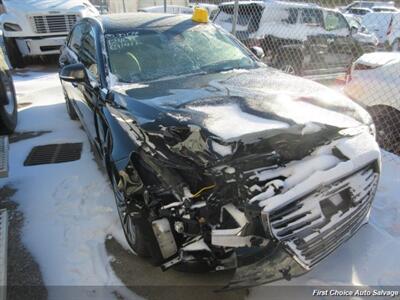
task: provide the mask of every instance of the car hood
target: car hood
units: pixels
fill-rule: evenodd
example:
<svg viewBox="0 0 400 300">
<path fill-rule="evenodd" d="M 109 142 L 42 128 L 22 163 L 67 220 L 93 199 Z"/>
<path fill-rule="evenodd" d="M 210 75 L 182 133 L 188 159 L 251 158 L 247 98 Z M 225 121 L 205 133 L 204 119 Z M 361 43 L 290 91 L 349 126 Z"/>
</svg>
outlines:
<svg viewBox="0 0 400 300">
<path fill-rule="evenodd" d="M 400 61 L 400 53 L 394 52 L 378 52 L 374 53 L 368 53 L 363 55 L 359 58 L 357 59 L 356 64 L 361 64 L 366 65 L 370 67 L 375 68 L 388 64 L 395 63 L 399 63 Z"/>
<path fill-rule="evenodd" d="M 202 144 L 208 143 L 209 138 L 220 142 L 217 152 L 223 156 L 231 152 L 219 146 L 237 142 L 252 144 L 270 138 L 270 151 L 274 149 L 279 140 L 271 141 L 279 135 L 284 140 L 297 140 L 297 144 L 287 148 L 294 149 L 303 143 L 309 136 L 314 136 L 314 142 L 308 143 L 310 147 L 323 143 L 332 138 L 332 132 L 338 133 L 341 129 L 361 127 L 372 122 L 368 114 L 358 105 L 339 93 L 314 82 L 285 74 L 270 68 L 261 67 L 253 70 L 234 70 L 229 72 L 164 79 L 143 84 L 121 85 L 113 87 L 114 101 L 122 119 L 133 127 L 143 129 L 142 136 L 150 132 L 152 137 L 180 137 L 182 142 L 191 138 L 191 145 L 199 152 L 204 152 L 198 144 L 192 141 L 202 139 Z M 190 134 L 196 132 L 196 138 Z M 173 133 L 169 132 L 172 127 Z"/>
</svg>

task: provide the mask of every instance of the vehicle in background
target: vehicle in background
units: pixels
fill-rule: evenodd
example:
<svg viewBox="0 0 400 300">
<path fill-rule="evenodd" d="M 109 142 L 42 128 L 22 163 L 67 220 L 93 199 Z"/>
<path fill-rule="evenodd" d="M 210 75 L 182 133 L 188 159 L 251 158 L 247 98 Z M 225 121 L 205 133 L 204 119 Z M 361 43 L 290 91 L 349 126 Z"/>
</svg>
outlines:
<svg viewBox="0 0 400 300">
<path fill-rule="evenodd" d="M 194 8 L 190 7 L 175 5 L 167 5 L 166 9 L 166 13 L 171 14 L 191 14 L 193 13 L 193 9 Z M 139 12 L 158 13 L 164 13 L 164 6 L 162 5 L 160 6 L 155 6 L 142 8 L 138 10 Z"/>
<path fill-rule="evenodd" d="M 4 52 L 2 48 L 0 48 L 0 135 L 7 134 L 11 134 L 16 127 L 17 123 L 17 102 L 15 90 L 11 73 L 10 72 L 7 59 Z"/>
<path fill-rule="evenodd" d="M 389 49 L 393 51 L 400 51 L 400 13 L 395 13 L 397 14 L 393 14 L 388 26 L 387 35 L 387 49 Z"/>
<path fill-rule="evenodd" d="M 387 150 L 400 155 L 400 53 L 388 52 L 378 52 L 364 55 L 354 62 L 347 76 L 344 91 L 348 96 L 360 104 L 367 108 L 374 120 L 376 128 L 378 143 Z"/>
<path fill-rule="evenodd" d="M 5 11 L 0 17 L 1 27 L 3 33 L 5 46 L 10 63 L 12 67 L 24 67 L 24 57 L 32 56 L 59 54 L 60 47 L 64 44 L 67 35 L 76 21 L 83 17 L 97 15 L 98 11 L 89 1 L 83 0 L 50 0 L 46 1 L 36 0 L 24 1 L 26 0 L 2 0 Z"/>
<path fill-rule="evenodd" d="M 349 14 L 357 16 L 363 16 L 369 13 L 373 12 L 373 10 L 369 8 L 355 7 L 353 8 L 351 8 L 345 11 L 346 14 Z"/>
<path fill-rule="evenodd" d="M 125 237 L 133 250 L 164 270 L 171 268 L 195 272 L 236 269 L 234 278 L 225 289 L 244 288 L 282 279 L 290 279 L 304 274 L 342 244 L 367 222 L 380 174 L 380 151 L 375 141 L 372 120 L 364 109 L 340 93 L 312 81 L 282 73 L 266 66 L 234 37 L 214 25 L 201 10 L 193 19 L 185 15 L 147 14 L 102 15 L 96 18 L 85 18 L 74 27 L 60 57 L 60 77 L 70 118 L 81 121 L 91 143 L 108 171 Z"/>
<path fill-rule="evenodd" d="M 395 7 L 385 6 L 375 6 L 372 8 L 373 12 L 399 12 L 399 9 Z"/>
<path fill-rule="evenodd" d="M 268 2 L 260 1 L 240 1 L 236 36 L 249 47 L 256 46 L 262 47 L 266 55 L 265 62 L 288 73 L 299 75 L 322 75 L 343 73 L 348 69 L 353 61 L 365 52 L 375 51 L 376 39 L 372 37 L 362 40 L 353 36 L 358 34 L 358 29 L 351 29 L 345 18 L 340 12 L 315 5 L 275 1 Z M 234 8 L 232 3 L 224 3 L 219 6 L 219 11 L 213 21 L 228 31 L 232 31 L 232 24 Z"/>
<path fill-rule="evenodd" d="M 379 7 L 394 7 L 395 5 L 394 1 L 355 1 L 350 4 L 344 7 L 339 7 L 339 8 L 342 12 L 346 12 L 348 10 L 352 8 L 366 8 L 371 9 L 376 6 Z"/>
<path fill-rule="evenodd" d="M 371 52 L 375 51 L 378 45 L 379 41 L 375 34 L 368 31 L 366 27 L 362 25 L 358 17 L 352 15 L 344 14 L 345 17 L 351 29 L 353 38 L 357 40 L 363 47 L 365 51 L 363 52 Z"/>
<path fill-rule="evenodd" d="M 388 33 L 389 27 L 393 14 L 394 13 L 388 12 L 383 12 L 375 13 L 376 12 L 365 15 L 362 19 L 362 25 L 367 28 L 369 32 L 374 33 L 378 39 L 379 42 L 378 47 L 380 49 L 386 49 L 386 46 L 388 38 Z"/>
<path fill-rule="evenodd" d="M 107 14 L 109 13 L 108 6 L 106 5 L 94 5 L 94 6 L 98 11 L 101 14 Z"/>
</svg>

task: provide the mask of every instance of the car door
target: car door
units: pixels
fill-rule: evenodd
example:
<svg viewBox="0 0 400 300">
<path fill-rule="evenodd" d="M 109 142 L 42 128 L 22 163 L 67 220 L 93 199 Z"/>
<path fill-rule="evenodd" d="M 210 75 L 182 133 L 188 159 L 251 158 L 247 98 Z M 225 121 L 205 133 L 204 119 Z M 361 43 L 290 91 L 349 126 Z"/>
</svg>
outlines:
<svg viewBox="0 0 400 300">
<path fill-rule="evenodd" d="M 330 67 L 341 68 L 347 68 L 351 64 L 354 59 L 354 54 L 357 47 L 357 41 L 351 37 L 350 28 L 344 16 L 337 12 L 333 11 L 325 11 L 324 15 L 325 29 L 327 32 L 327 38 L 328 44 L 329 54 L 327 62 Z"/>
<path fill-rule="evenodd" d="M 95 28 L 90 24 L 86 24 L 82 32 L 81 44 L 78 53 L 78 61 L 84 65 L 88 76 L 88 80 L 77 84 L 77 90 L 78 96 L 76 100 L 77 102 L 77 106 L 86 130 L 92 140 L 96 139 L 95 113 L 99 94 L 100 80 L 97 62 L 99 59 L 97 49 L 99 46 L 97 43 Z"/>
<path fill-rule="evenodd" d="M 304 41 L 305 50 L 304 57 L 304 64 L 303 62 L 304 69 L 309 70 L 323 69 L 326 65 L 325 60 L 328 52 L 324 31 L 323 14 L 321 10 L 316 8 L 303 8 L 300 15 L 299 22 L 299 27 L 298 31 L 301 36 L 298 37 Z"/>
<path fill-rule="evenodd" d="M 79 50 L 81 46 L 82 39 L 82 35 L 85 25 L 84 23 L 78 23 L 72 30 L 70 34 L 66 44 L 61 50 L 59 61 L 60 67 L 62 67 L 66 65 L 78 63 L 78 58 Z M 65 92 L 68 98 L 74 106 L 76 108 L 78 98 L 82 97 L 77 89 L 77 85 L 78 84 L 64 81 L 61 81 Z M 80 119 L 81 117 L 80 112 L 76 110 Z"/>
</svg>

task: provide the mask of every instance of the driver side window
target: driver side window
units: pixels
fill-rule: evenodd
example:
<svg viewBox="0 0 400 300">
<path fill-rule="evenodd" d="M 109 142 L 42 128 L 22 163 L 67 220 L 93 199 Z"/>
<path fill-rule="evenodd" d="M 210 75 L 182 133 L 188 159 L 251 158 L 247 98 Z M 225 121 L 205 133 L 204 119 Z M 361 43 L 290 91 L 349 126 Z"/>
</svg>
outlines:
<svg viewBox="0 0 400 300">
<path fill-rule="evenodd" d="M 339 14 L 334 12 L 328 11 L 325 18 L 325 28 L 327 31 L 331 31 L 344 29 L 348 29 L 348 25 L 347 22 L 342 15 Z"/>
<path fill-rule="evenodd" d="M 96 58 L 95 32 L 94 32 L 93 28 L 92 28 L 88 26 L 89 30 L 84 32 L 82 36 L 82 45 L 81 50 L 79 54 L 80 61 L 84 64 L 86 68 L 89 72 L 94 78 L 98 79 L 98 72 Z"/>
<path fill-rule="evenodd" d="M 77 24 L 79 25 L 75 26 L 72 32 L 68 41 L 68 47 L 74 52 L 78 55 L 81 47 L 82 33 L 84 25 L 85 24 Z"/>
<path fill-rule="evenodd" d="M 88 71 L 88 74 L 95 79 L 98 79 L 99 77 L 96 59 L 96 55 L 95 34 L 94 29 L 90 25 L 86 24 L 78 24 L 74 29 L 68 42 L 68 46 L 77 56 L 80 62 L 85 66 Z"/>
</svg>

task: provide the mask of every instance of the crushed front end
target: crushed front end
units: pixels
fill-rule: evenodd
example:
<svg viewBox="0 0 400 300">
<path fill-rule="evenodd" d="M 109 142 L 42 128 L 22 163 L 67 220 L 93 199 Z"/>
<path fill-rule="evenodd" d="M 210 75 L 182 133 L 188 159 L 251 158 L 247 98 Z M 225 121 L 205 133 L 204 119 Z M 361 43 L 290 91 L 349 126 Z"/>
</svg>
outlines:
<svg viewBox="0 0 400 300">
<path fill-rule="evenodd" d="M 198 128 L 190 127 L 185 130 L 166 129 L 162 137 L 158 135 L 148 135 L 138 152 L 134 153 L 128 166 L 122 172 L 120 186 L 131 200 L 129 204 L 131 213 L 141 219 L 137 224 L 143 232 L 147 233 L 147 244 L 153 263 L 166 270 L 172 267 L 195 271 L 211 271 L 237 269 L 234 277 L 225 289 L 254 286 L 282 279 L 290 279 L 305 273 L 355 233 L 361 226 L 367 222 L 372 200 L 376 191 L 380 169 L 380 151 L 374 139 L 365 129 L 354 132 L 323 131 L 308 135 L 314 137 L 306 144 L 308 134 L 301 134 L 301 128 L 290 137 L 277 134 L 263 140 L 249 136 L 247 140 L 225 142 L 206 137 Z M 318 138 L 318 134 L 330 137 L 324 140 Z M 176 142 L 176 135 L 180 136 L 180 142 Z"/>
</svg>

